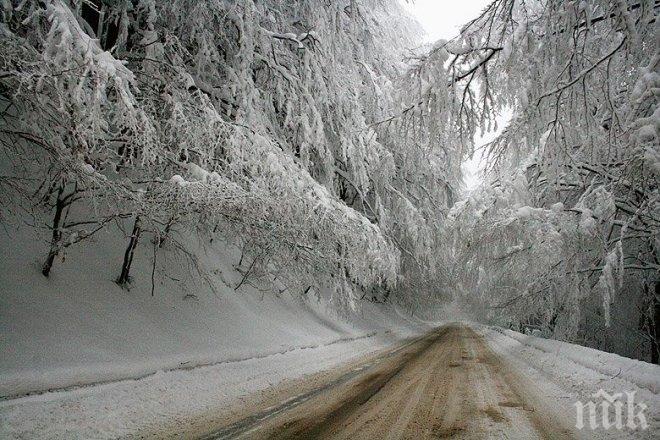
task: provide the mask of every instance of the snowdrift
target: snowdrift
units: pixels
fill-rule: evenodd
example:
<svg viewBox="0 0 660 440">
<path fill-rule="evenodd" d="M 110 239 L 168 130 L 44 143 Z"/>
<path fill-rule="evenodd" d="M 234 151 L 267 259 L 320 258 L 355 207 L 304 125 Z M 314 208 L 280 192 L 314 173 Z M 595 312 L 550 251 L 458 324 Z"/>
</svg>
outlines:
<svg viewBox="0 0 660 440">
<path fill-rule="evenodd" d="M 493 330 L 524 345 L 565 360 L 569 360 L 581 366 L 594 371 L 610 378 L 619 378 L 635 385 L 640 388 L 646 389 L 655 394 L 660 393 L 660 366 L 638 360 L 623 357 L 616 354 L 601 351 L 587 347 L 555 340 L 541 338 L 498 327 L 489 327 Z"/>
<path fill-rule="evenodd" d="M 3 255 L 0 261 L 0 353 L 0 396 L 5 397 L 147 376 L 157 372 L 250 359 L 362 339 L 397 338 L 429 328 L 423 323 L 409 319 L 390 306 L 362 302 L 359 311 L 347 312 L 329 292 L 308 293 L 262 291 L 247 283 L 234 291 L 243 276 L 232 266 L 238 263 L 240 252 L 225 243 L 206 244 L 193 237 L 177 237 L 190 247 L 188 255 L 167 247 L 158 253 L 154 292 L 151 297 L 152 245 L 139 246 L 134 265 L 134 277 L 130 290 L 121 289 L 115 282 L 126 242 L 117 228 L 109 228 L 92 243 L 66 251 L 66 261 L 57 261 L 49 279 L 40 274 L 40 260 L 45 254 L 47 236 L 34 236 L 34 229 L 22 226 L 1 233 Z M 206 275 L 200 278 L 193 264 Z"/>
</svg>

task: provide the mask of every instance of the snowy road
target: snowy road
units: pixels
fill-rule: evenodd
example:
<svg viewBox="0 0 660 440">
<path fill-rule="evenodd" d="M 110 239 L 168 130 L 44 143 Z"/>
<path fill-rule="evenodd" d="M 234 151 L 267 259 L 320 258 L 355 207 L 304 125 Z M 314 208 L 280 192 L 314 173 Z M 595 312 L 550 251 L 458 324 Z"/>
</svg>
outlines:
<svg viewBox="0 0 660 440">
<path fill-rule="evenodd" d="M 574 423 L 527 378 L 490 349 L 483 337 L 466 325 L 452 324 L 441 328 L 420 339 L 387 352 L 365 364 L 358 365 L 311 391 L 284 399 L 284 404 L 274 406 L 260 413 L 250 415 L 206 437 L 210 439 L 231 438 L 278 438 L 389 439 L 456 438 L 473 439 L 496 438 L 521 439 L 558 439 L 579 437 L 570 427 Z"/>
<path fill-rule="evenodd" d="M 420 439 L 428 438 L 493 439 L 575 438 L 586 439 L 660 439 L 660 367 L 592 349 L 477 324 L 449 324 L 422 336 L 363 338 L 258 358 L 190 369 L 163 372 L 143 378 L 0 401 L 0 439 L 88 440 L 185 439 L 283 438 Z M 574 430 L 576 419 L 575 403 L 593 401 L 594 395 L 604 391 L 610 394 L 634 393 L 636 402 L 646 405 L 647 429 Z"/>
</svg>

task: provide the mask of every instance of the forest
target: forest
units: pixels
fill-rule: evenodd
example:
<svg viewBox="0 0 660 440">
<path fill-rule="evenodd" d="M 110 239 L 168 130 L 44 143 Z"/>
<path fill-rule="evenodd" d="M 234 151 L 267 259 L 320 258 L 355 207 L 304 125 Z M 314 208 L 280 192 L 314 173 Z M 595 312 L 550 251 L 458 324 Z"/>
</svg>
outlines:
<svg viewBox="0 0 660 440">
<path fill-rule="evenodd" d="M 269 292 L 300 297 L 330 290 L 336 309 L 355 314 L 365 304 L 396 304 L 419 318 L 431 319 L 438 308 L 451 303 L 481 322 L 607 351 L 658 364 L 660 353 L 660 141 L 660 0 L 493 0 L 452 39 L 420 44 L 421 28 L 397 0 L 168 0 L 3 0 L 0 15 L 0 234 L 11 235 L 18 224 L 34 229 L 40 237 L 39 277 L 50 278 L 68 264 L 67 254 L 86 247 L 104 233 L 122 246 L 114 282 L 129 293 L 136 283 L 150 283 L 151 295 L 158 295 L 157 280 L 166 276 L 163 255 L 177 253 L 198 278 L 209 278 L 189 242 L 192 236 L 209 248 L 229 242 L 240 250 L 240 281 L 231 286 L 237 293 L 248 284 L 268 285 Z M 481 184 L 470 191 L 464 186 L 464 161 L 481 157 Z M 133 258 L 142 249 L 151 255 L 151 272 L 136 279 Z M 481 144 L 475 140 L 490 132 L 493 140 Z"/>
</svg>

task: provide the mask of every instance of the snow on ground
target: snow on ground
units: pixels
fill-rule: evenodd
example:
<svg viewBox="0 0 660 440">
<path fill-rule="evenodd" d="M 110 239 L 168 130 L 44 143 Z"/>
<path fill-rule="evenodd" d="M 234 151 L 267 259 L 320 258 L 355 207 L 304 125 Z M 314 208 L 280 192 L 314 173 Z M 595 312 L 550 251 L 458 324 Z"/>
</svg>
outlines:
<svg viewBox="0 0 660 440">
<path fill-rule="evenodd" d="M 159 253 L 155 292 L 151 297 L 151 279 L 152 247 L 147 236 L 134 261 L 132 289 L 128 292 L 115 284 L 127 240 L 116 230 L 110 230 L 94 243 L 73 249 L 67 253 L 65 262 L 57 261 L 50 278 L 46 279 L 39 272 L 40 261 L 45 255 L 45 237 L 30 237 L 30 229 L 20 228 L 16 231 L 0 232 L 3 249 L 13 249 L 0 259 L 0 353 L 0 397 L 13 396 L 34 392 L 144 376 L 158 371 L 252 358 L 348 339 L 359 338 L 403 326 L 414 332 L 415 325 L 388 308 L 377 304 L 365 303 L 359 314 L 341 316 L 327 291 L 317 299 L 315 294 L 261 292 L 245 283 L 237 292 L 233 289 L 243 277 L 234 268 L 241 255 L 224 242 L 205 247 L 191 247 L 190 251 L 200 256 L 199 265 L 208 276 L 208 285 L 190 272 L 188 258 L 167 247 Z"/>
<path fill-rule="evenodd" d="M 204 415 L 215 414 L 241 400 L 286 381 L 322 371 L 383 348 L 403 338 L 426 331 L 430 325 L 407 317 L 396 308 L 365 302 L 359 314 L 341 315 L 328 292 L 309 296 L 263 292 L 250 286 L 233 291 L 242 276 L 233 268 L 240 256 L 224 242 L 192 249 L 200 258 L 199 265 L 208 276 L 208 283 L 194 280 L 186 258 L 169 249 L 159 254 L 159 278 L 152 298 L 150 281 L 151 255 L 147 244 L 136 257 L 132 290 L 121 290 L 114 282 L 126 240 L 118 239 L 116 230 L 99 237 L 92 245 L 67 253 L 66 262 L 58 262 L 49 280 L 39 275 L 39 259 L 44 253 L 44 237 L 28 237 L 29 230 L 21 227 L 2 236 L 2 248 L 15 250 L 0 260 L 0 351 L 0 395 L 0 438 L 33 439 L 103 439 L 133 437 L 175 424 L 183 428 Z M 649 406 L 648 419 L 656 429 L 660 418 L 660 367 L 579 346 L 489 327 L 478 327 L 495 351 L 533 378 L 568 417 L 574 417 L 572 404 L 578 399 L 586 402 L 601 387 L 609 393 L 635 391 L 637 399 Z M 61 390 L 19 397 L 23 394 L 51 389 Z"/>
<path fill-rule="evenodd" d="M 157 432 L 162 427 L 175 425 L 186 426 L 200 416 L 220 412 L 230 404 L 288 379 L 297 378 L 326 369 L 386 346 L 401 336 L 389 334 L 312 348 L 294 350 L 283 354 L 186 370 L 178 370 L 158 373 L 140 380 L 128 381 L 32 396 L 0 402 L 0 438 L 25 439 L 110 439 L 136 436 L 142 432 Z"/>
<path fill-rule="evenodd" d="M 620 378 L 629 382 L 640 388 L 646 389 L 655 394 L 660 393 L 660 366 L 637 360 L 623 357 L 613 353 L 608 353 L 591 348 L 549 339 L 535 337 L 506 329 L 494 328 L 494 329 L 524 345 L 535 348 L 540 351 L 550 355 L 559 356 L 564 359 L 606 376 Z"/>
<path fill-rule="evenodd" d="M 31 229 L 20 227 L 0 233 L 1 248 L 12 252 L 4 252 L 0 262 L 0 395 L 0 438 L 59 438 L 64 439 L 115 438 L 165 425 L 167 421 L 192 419 L 198 414 L 223 407 L 228 402 L 289 379 L 330 368 L 350 359 L 377 350 L 403 338 L 429 329 L 427 324 L 411 319 L 391 306 L 365 302 L 358 313 L 341 314 L 328 291 L 303 297 L 300 293 L 261 291 L 247 284 L 234 291 L 243 276 L 233 267 L 241 257 L 237 250 L 223 242 L 205 246 L 192 239 L 185 240 L 208 279 L 202 282 L 191 271 L 189 258 L 167 247 L 159 253 L 155 291 L 151 297 L 152 246 L 147 236 L 134 261 L 132 289 L 123 291 L 115 282 L 127 240 L 113 228 L 90 244 L 67 252 L 66 261 L 57 261 L 50 278 L 40 275 L 40 259 L 45 256 L 47 236 L 31 236 Z M 21 395 L 50 390 L 58 391 L 21 397 Z"/>
<path fill-rule="evenodd" d="M 600 405 L 602 399 L 593 395 L 601 389 L 611 395 L 618 393 L 635 392 L 635 402 L 646 405 L 645 417 L 649 425 L 648 430 L 618 430 L 614 428 L 607 430 L 599 429 L 595 432 L 588 429 L 582 430 L 583 438 L 620 439 L 634 438 L 655 439 L 660 428 L 660 366 L 564 342 L 535 337 L 496 327 L 478 326 L 477 330 L 485 337 L 489 345 L 495 352 L 533 380 L 546 394 L 546 402 L 555 404 L 557 412 L 572 420 L 576 420 L 576 412 L 575 403 L 579 401 L 583 403 L 593 401 Z"/>
</svg>

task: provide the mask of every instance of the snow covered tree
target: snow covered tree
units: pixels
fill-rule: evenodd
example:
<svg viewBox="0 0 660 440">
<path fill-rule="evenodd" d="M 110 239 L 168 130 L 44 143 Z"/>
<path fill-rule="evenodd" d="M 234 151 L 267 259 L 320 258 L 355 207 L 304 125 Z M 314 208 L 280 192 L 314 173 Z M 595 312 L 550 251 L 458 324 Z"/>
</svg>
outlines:
<svg viewBox="0 0 660 440">
<path fill-rule="evenodd" d="M 492 292 L 491 305 L 530 294 L 541 279 L 551 280 L 567 300 L 577 285 L 578 298 L 553 308 L 565 314 L 579 303 L 580 314 L 573 332 L 562 337 L 637 356 L 648 355 L 628 352 L 631 337 L 647 348 L 654 362 L 658 359 L 657 321 L 660 304 L 656 293 L 658 280 L 658 157 L 659 121 L 658 98 L 659 62 L 658 3 L 654 1 L 539 1 L 501 0 L 491 2 L 481 15 L 464 26 L 459 37 L 434 49 L 447 55 L 451 78 L 448 85 L 456 99 L 460 126 L 494 127 L 498 113 L 512 111 L 512 120 L 496 139 L 486 147 L 487 179 L 506 194 L 517 192 L 505 186 L 523 181 L 528 192 L 524 200 L 491 210 L 477 221 L 485 228 L 479 235 L 485 244 L 496 231 L 508 233 L 501 246 L 523 246 L 519 258 L 538 258 L 539 240 L 551 223 L 562 237 L 559 256 L 542 259 L 543 274 L 533 267 L 533 279 L 525 281 L 528 266 L 520 259 L 511 266 L 487 262 L 508 253 L 497 245 L 487 253 L 477 246 L 468 251 L 493 283 L 505 272 L 518 282 L 505 293 Z M 509 222 L 511 211 L 526 207 L 544 221 L 526 222 L 523 231 L 511 229 L 522 221 Z M 537 301 L 532 313 L 547 313 L 547 305 Z M 529 248 L 525 235 L 533 232 L 537 244 Z M 551 300 L 552 292 L 537 294 Z M 586 238 L 572 239 L 573 231 Z M 580 276 L 565 278 L 577 270 Z M 505 315 L 509 307 L 498 308 Z M 462 132 L 472 134 L 467 127 Z"/>
<path fill-rule="evenodd" d="M 44 267 L 45 276 L 62 250 L 116 221 L 126 231 L 127 247 L 117 282 L 129 283 L 132 256 L 145 233 L 153 235 L 158 247 L 167 245 L 177 227 L 213 238 L 214 234 L 249 244 L 252 263 L 296 292 L 313 285 L 335 286 L 339 301 L 350 306 L 359 298 L 385 300 L 398 284 L 400 294 L 428 280 L 427 271 L 437 267 L 433 249 L 451 199 L 458 161 L 447 157 L 448 147 L 434 148 L 422 124 L 411 127 L 381 122 L 400 110 L 398 89 L 408 81 L 396 82 L 407 67 L 404 59 L 420 30 L 402 11 L 397 0 L 325 1 L 186 1 L 31 0 L 3 3 L 0 93 L 3 101 L 2 146 L 12 165 L 6 182 L 32 204 L 43 199 L 51 209 L 51 242 Z M 42 176 L 41 181 L 24 176 Z"/>
</svg>

